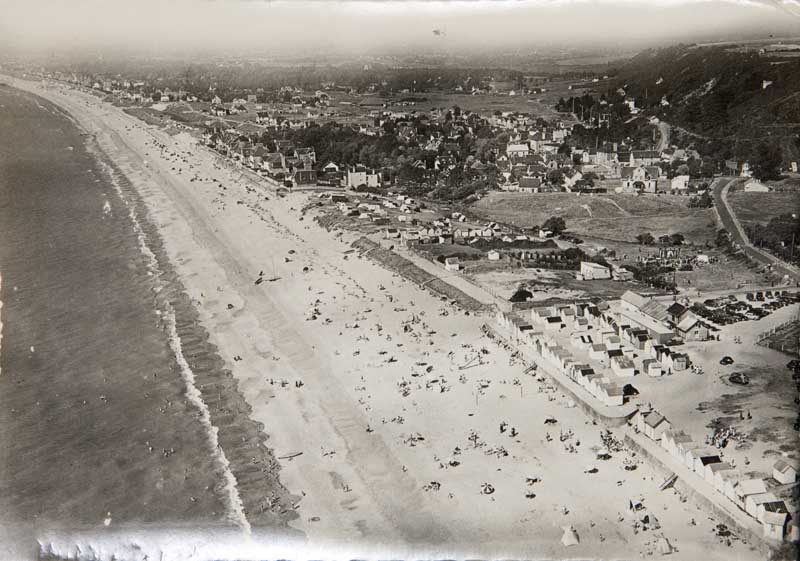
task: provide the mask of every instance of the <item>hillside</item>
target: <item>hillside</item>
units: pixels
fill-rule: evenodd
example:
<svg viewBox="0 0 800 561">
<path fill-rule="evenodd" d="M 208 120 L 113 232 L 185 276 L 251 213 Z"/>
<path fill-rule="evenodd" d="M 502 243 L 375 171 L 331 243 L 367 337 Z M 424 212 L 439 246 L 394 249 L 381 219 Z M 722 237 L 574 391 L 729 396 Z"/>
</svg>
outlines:
<svg viewBox="0 0 800 561">
<path fill-rule="evenodd" d="M 605 84 L 609 92 L 623 87 L 627 95 L 635 99 L 637 106 L 686 131 L 677 130 L 677 139 L 684 144 L 692 144 L 703 154 L 726 157 L 754 158 L 762 144 L 781 147 L 784 162 L 800 157 L 800 46 L 784 45 L 767 45 L 745 48 L 730 45 L 704 47 L 680 45 L 668 48 L 644 51 L 619 68 L 614 79 Z"/>
</svg>

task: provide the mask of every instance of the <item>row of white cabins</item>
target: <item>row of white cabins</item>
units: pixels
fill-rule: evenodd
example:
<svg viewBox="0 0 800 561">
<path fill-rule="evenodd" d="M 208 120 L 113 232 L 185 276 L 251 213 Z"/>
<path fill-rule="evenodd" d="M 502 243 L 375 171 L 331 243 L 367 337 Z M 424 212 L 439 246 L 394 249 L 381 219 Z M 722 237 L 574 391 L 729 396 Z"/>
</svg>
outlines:
<svg viewBox="0 0 800 561">
<path fill-rule="evenodd" d="M 606 303 L 577 302 L 538 307 L 530 310 L 530 321 L 513 312 L 497 312 L 497 323 L 510 335 L 513 342 L 532 349 L 605 406 L 621 406 L 624 402 L 624 386 L 627 380 L 639 374 L 657 377 L 668 373 L 686 370 L 689 366 L 688 356 L 674 351 L 668 346 L 650 336 L 647 331 L 638 326 L 625 324 L 610 312 Z"/>
<path fill-rule="evenodd" d="M 746 475 L 732 464 L 723 460 L 718 450 L 696 441 L 682 430 L 674 429 L 669 421 L 657 411 L 639 409 L 629 421 L 636 430 L 657 443 L 688 470 L 703 479 L 718 492 L 731 501 L 740 509 L 761 523 L 764 537 L 781 541 L 787 539 L 795 543 L 800 537 L 795 513 L 791 516 L 785 502 L 767 490 L 766 477 L 755 477 Z M 775 462 L 771 475 L 778 485 L 791 485 L 797 482 L 797 466 L 784 457 Z"/>
<path fill-rule="evenodd" d="M 624 382 L 638 373 L 659 376 L 671 371 L 683 371 L 689 367 L 688 355 L 675 352 L 654 334 L 641 326 L 622 323 L 630 319 L 623 313 L 635 308 L 630 302 L 620 315 L 610 314 L 608 304 L 581 303 L 557 304 L 535 308 L 530 313 L 530 321 L 515 313 L 498 311 L 496 321 L 516 345 L 532 349 L 603 405 L 612 407 L 624 405 Z M 792 542 L 798 540 L 798 527 L 794 518 L 790 517 L 785 503 L 767 490 L 764 479 L 748 477 L 720 457 L 719 452 L 695 441 L 683 431 L 675 430 L 664 416 L 653 410 L 638 410 L 631 419 L 631 424 L 640 432 L 659 444 L 689 470 L 697 474 L 741 509 L 761 523 L 765 537 L 782 541 L 787 535 Z M 784 459 L 775 462 L 772 477 L 780 484 L 791 484 L 796 481 L 797 467 Z M 568 329 L 570 346 L 590 360 L 581 360 L 556 340 L 556 335 Z M 638 357 L 640 368 L 632 359 Z"/>
</svg>

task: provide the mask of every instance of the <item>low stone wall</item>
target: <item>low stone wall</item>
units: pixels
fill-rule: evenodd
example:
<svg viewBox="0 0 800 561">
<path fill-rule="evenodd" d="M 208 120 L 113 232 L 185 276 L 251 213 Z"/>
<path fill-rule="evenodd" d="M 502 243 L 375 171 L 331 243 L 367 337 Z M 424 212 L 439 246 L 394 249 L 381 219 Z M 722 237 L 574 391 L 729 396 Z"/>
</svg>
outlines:
<svg viewBox="0 0 800 561">
<path fill-rule="evenodd" d="M 581 394 L 582 388 L 572 382 L 565 382 L 555 376 L 549 375 L 546 371 L 541 371 L 545 376 L 558 386 L 560 390 L 571 397 L 578 407 L 588 416 L 597 421 L 602 423 L 610 428 L 624 426 L 628 420 L 635 412 L 635 410 L 627 415 L 607 415 L 593 406 L 591 403 L 587 402 Z M 494 327 L 486 324 L 485 329 L 493 336 L 514 349 L 518 350 L 516 346 L 503 334 Z"/>
<path fill-rule="evenodd" d="M 491 307 L 485 305 L 457 288 L 419 267 L 409 260 L 395 253 L 364 237 L 355 240 L 351 245 L 363 255 L 379 264 L 385 268 L 396 273 L 441 297 L 454 301 L 461 308 L 474 314 L 485 314 L 492 311 Z"/>
</svg>

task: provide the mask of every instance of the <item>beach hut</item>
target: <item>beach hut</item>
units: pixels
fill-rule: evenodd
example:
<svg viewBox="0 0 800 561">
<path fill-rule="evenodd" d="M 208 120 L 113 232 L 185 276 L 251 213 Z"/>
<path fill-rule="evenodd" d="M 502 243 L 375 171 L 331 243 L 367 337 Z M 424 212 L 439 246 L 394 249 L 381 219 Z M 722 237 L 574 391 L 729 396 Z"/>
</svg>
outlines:
<svg viewBox="0 0 800 561">
<path fill-rule="evenodd" d="M 736 482 L 743 477 L 740 471 L 732 467 L 729 469 L 718 469 L 715 471 L 714 482 L 715 489 L 729 499 L 735 502 L 736 500 L 734 489 Z"/>
<path fill-rule="evenodd" d="M 769 492 L 762 492 L 764 493 L 752 494 L 745 496 L 744 507 L 746 512 L 751 516 L 758 519 L 759 512 L 762 510 L 761 506 L 765 503 L 774 502 L 778 501 L 777 497 L 773 494 Z"/>
<path fill-rule="evenodd" d="M 704 477 L 704 463 L 712 463 L 722 461 L 711 448 L 700 447 L 689 450 L 686 456 L 686 464 L 689 469 L 697 473 L 700 477 Z"/>
<path fill-rule="evenodd" d="M 703 444 L 692 441 L 679 444 L 678 448 L 681 454 L 681 461 L 689 470 L 694 471 L 694 463 L 695 457 L 692 453 L 693 450 L 703 449 Z"/>
<path fill-rule="evenodd" d="M 788 513 L 770 512 L 766 512 L 761 520 L 764 538 L 777 540 L 782 542 L 784 539 L 788 516 Z"/>
<path fill-rule="evenodd" d="M 735 487 L 735 502 L 743 509 L 745 509 L 745 501 L 748 496 L 766 493 L 766 485 L 762 478 L 749 478 L 751 479 L 740 480 Z"/>
<path fill-rule="evenodd" d="M 797 470 L 795 466 L 791 464 L 785 459 L 782 458 L 777 460 L 773 466 L 773 478 L 782 484 L 790 484 L 795 482 L 797 478 Z"/>
<path fill-rule="evenodd" d="M 733 469 L 729 463 L 720 461 L 721 462 L 710 463 L 704 466 L 704 478 L 719 491 L 720 490 L 717 486 L 717 473 L 724 471 L 729 471 Z"/>
<path fill-rule="evenodd" d="M 656 550 L 659 554 L 663 555 L 667 555 L 673 553 L 673 549 L 671 545 L 667 539 L 663 536 L 658 539 L 656 546 Z"/>
<path fill-rule="evenodd" d="M 624 402 L 624 389 L 614 382 L 606 382 L 601 384 L 601 397 L 606 406 L 621 406 Z"/>
<path fill-rule="evenodd" d="M 562 545 L 567 547 L 576 545 L 580 543 L 580 540 L 577 532 L 572 525 L 563 527 L 564 531 L 561 540 Z"/>
<path fill-rule="evenodd" d="M 644 428 L 643 430 L 644 434 L 654 441 L 659 441 L 665 431 L 671 429 L 671 423 L 662 415 L 655 410 L 644 418 Z"/>
<path fill-rule="evenodd" d="M 775 500 L 760 503 L 757 509 L 756 517 L 758 520 L 763 522 L 764 516 L 770 513 L 788 514 L 788 509 L 784 501 L 779 499 L 776 496 Z"/>
<path fill-rule="evenodd" d="M 723 463 L 722 462 L 721 458 L 713 451 L 704 455 L 700 455 L 695 462 L 694 471 L 699 475 L 708 481 L 709 479 L 713 485 L 713 474 L 709 475 L 707 472 L 711 465 Z"/>
<path fill-rule="evenodd" d="M 666 431 L 662 434 L 661 445 L 670 455 L 674 455 L 674 451 L 677 445 L 676 439 L 681 438 L 685 438 L 691 441 L 691 437 L 681 430 L 675 429 L 671 429 Z"/>
<path fill-rule="evenodd" d="M 628 357 L 616 355 L 616 356 L 611 357 L 611 369 L 617 376 L 625 378 L 632 377 L 635 375 L 635 368 L 633 363 Z"/>
<path fill-rule="evenodd" d="M 660 377 L 662 373 L 661 363 L 656 360 L 657 359 L 648 358 L 643 360 L 643 372 L 649 376 L 654 377 Z"/>
</svg>

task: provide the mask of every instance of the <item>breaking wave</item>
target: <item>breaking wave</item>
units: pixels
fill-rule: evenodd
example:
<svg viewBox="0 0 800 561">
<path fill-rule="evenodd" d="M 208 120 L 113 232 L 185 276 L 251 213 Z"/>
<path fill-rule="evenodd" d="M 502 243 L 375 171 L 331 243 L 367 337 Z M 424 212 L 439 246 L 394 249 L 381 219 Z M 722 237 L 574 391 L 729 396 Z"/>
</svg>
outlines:
<svg viewBox="0 0 800 561">
<path fill-rule="evenodd" d="M 195 375 L 183 353 L 182 342 L 178 332 L 175 310 L 167 298 L 157 298 L 158 306 L 157 311 L 166 327 L 170 347 L 174 355 L 186 388 L 187 397 L 200 413 L 200 421 L 203 427 L 213 454 L 221 469 L 223 478 L 227 512 L 226 516 L 232 522 L 236 524 L 247 534 L 251 534 L 251 526 L 247 519 L 239 492 L 236 479 L 231 469 L 230 464 L 219 442 L 217 428 L 212 424 L 209 410 L 196 384 Z M 100 157 L 97 158 L 103 171 L 109 178 L 114 189 L 127 209 L 138 243 L 140 251 L 147 261 L 148 274 L 154 279 L 155 285 L 154 290 L 157 295 L 165 289 L 158 260 L 155 254 L 147 243 L 147 235 L 141 225 L 135 205 L 127 196 L 117 179 L 117 172 Z M 96 152 L 100 149 L 92 145 L 91 150 Z"/>
</svg>

